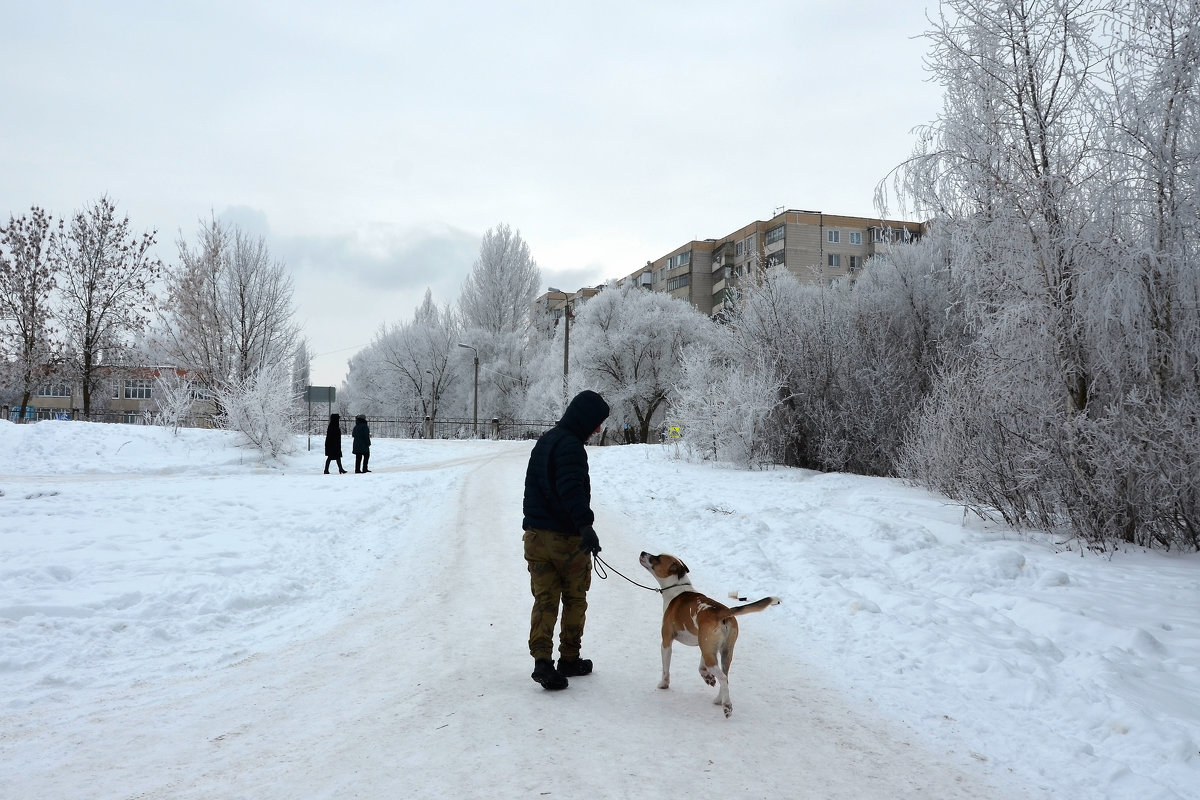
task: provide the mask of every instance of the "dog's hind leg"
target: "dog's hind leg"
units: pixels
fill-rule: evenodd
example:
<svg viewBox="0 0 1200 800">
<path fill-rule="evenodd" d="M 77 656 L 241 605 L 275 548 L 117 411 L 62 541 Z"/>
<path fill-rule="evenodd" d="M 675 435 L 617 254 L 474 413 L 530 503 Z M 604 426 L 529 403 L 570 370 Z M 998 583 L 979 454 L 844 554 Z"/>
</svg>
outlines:
<svg viewBox="0 0 1200 800">
<path fill-rule="evenodd" d="M 717 680 L 720 684 L 720 688 L 717 696 L 714 700 L 714 704 L 722 705 L 724 714 L 728 719 L 732 712 L 732 705 L 729 692 L 729 682 L 728 675 L 718 667 L 714 667 Z"/>
<path fill-rule="evenodd" d="M 717 654 L 702 653 L 702 658 L 699 670 L 701 677 L 710 686 L 719 685 L 718 694 L 713 703 L 722 706 L 726 717 L 730 716 L 732 709 L 729 693 L 729 682 L 727 672 L 718 662 Z M 722 662 L 728 665 L 728 656 L 727 651 L 721 650 Z"/>
</svg>

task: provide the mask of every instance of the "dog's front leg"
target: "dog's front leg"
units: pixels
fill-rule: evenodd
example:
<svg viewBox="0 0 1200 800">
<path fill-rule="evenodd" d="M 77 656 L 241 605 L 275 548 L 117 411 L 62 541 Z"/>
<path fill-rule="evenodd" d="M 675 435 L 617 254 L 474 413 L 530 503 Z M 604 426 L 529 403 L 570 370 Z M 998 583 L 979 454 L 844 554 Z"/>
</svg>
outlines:
<svg viewBox="0 0 1200 800">
<path fill-rule="evenodd" d="M 662 689 L 668 689 L 670 684 L 670 667 L 672 652 L 672 644 L 668 640 L 663 646 L 661 650 L 662 666 L 662 677 L 657 688 Z"/>
</svg>

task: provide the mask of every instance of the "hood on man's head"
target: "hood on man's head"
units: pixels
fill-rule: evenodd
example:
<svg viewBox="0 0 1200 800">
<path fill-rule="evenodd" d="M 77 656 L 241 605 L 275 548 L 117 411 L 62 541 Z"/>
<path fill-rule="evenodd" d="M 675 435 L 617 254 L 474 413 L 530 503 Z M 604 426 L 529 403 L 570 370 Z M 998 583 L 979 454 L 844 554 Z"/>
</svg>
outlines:
<svg viewBox="0 0 1200 800">
<path fill-rule="evenodd" d="M 599 394 L 591 390 L 584 390 L 575 396 L 571 401 L 559 422 L 559 424 L 573 431 L 582 438 L 586 439 L 609 416 L 610 410 L 609 406 Z"/>
</svg>

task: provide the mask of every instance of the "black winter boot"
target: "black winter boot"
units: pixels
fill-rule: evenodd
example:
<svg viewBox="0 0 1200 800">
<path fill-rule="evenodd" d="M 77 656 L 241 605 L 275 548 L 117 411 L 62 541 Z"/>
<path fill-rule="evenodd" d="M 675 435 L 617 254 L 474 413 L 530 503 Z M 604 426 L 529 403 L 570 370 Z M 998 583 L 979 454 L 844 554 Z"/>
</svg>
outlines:
<svg viewBox="0 0 1200 800">
<path fill-rule="evenodd" d="M 545 690 L 559 690 L 568 688 L 568 679 L 555 670 L 553 661 L 549 659 L 537 659 L 531 676 L 533 680 L 541 685 Z"/>
<path fill-rule="evenodd" d="M 590 674 L 593 669 L 593 663 L 590 659 L 577 658 L 571 659 L 559 658 L 557 670 L 560 675 L 571 677 L 582 676 Z"/>
</svg>

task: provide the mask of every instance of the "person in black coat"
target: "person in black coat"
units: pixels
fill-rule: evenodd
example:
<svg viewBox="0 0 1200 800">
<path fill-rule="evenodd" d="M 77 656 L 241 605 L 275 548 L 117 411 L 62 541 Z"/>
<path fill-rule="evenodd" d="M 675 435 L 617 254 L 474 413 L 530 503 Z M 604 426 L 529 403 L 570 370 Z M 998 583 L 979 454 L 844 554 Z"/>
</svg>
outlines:
<svg viewBox="0 0 1200 800">
<path fill-rule="evenodd" d="M 329 466 L 331 461 L 336 461 L 340 474 L 346 474 L 341 461 L 342 457 L 342 452 L 340 422 L 340 415 L 335 413 L 330 415 L 325 442 L 325 451 L 326 459 L 324 473 L 329 475 Z"/>
<path fill-rule="evenodd" d="M 370 453 L 370 433 L 366 416 L 359 414 L 356 419 L 352 434 L 352 451 L 355 456 L 355 474 L 371 472 L 368 468 Z"/>
<path fill-rule="evenodd" d="M 569 676 L 588 675 L 592 670 L 592 661 L 579 657 L 587 607 L 586 593 L 590 587 L 593 555 L 601 551 L 590 506 L 590 480 L 585 443 L 601 426 L 611 409 L 598 393 L 588 390 L 575 395 L 556 426 L 542 435 L 533 447 L 526 472 L 523 505 L 524 549 L 534 600 L 528 649 L 535 662 L 532 678 L 546 689 L 567 689 Z M 554 636 L 561 601 L 562 611 L 557 669 L 552 659 Z"/>
</svg>

